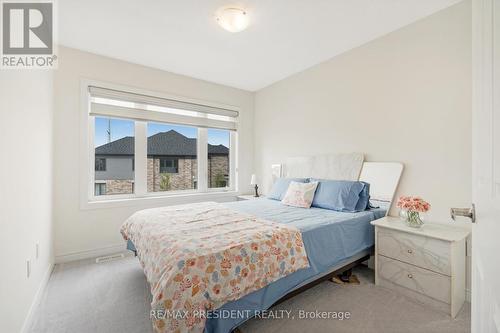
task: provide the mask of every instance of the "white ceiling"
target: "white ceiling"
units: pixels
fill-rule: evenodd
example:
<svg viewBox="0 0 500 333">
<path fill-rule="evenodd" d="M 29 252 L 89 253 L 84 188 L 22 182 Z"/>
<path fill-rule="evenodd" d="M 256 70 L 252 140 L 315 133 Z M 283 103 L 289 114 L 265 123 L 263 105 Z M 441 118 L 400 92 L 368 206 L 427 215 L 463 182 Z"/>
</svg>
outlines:
<svg viewBox="0 0 500 333">
<path fill-rule="evenodd" d="M 314 65 L 456 3 L 461 0 L 251 0 L 239 2 L 216 0 L 63 0 L 58 2 L 59 20 L 59 43 L 63 45 L 168 71 L 251 91 L 255 91 Z M 218 26 L 213 15 L 217 8 L 229 4 L 238 4 L 247 9 L 251 24 L 248 29 L 239 33 L 229 33 Z"/>
</svg>

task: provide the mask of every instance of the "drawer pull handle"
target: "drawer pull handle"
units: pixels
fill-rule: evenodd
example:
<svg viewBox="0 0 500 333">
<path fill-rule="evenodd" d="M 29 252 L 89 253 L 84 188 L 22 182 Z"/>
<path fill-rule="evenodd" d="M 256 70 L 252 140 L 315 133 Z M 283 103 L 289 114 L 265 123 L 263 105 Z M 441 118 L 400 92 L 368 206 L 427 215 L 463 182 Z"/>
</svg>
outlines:
<svg viewBox="0 0 500 333">
<path fill-rule="evenodd" d="M 413 278 L 413 275 L 412 274 L 408 274 L 408 278 L 411 278 L 409 279 Z"/>
<path fill-rule="evenodd" d="M 410 249 L 409 249 L 406 251 L 410 254 L 411 254 L 414 252 Z"/>
</svg>

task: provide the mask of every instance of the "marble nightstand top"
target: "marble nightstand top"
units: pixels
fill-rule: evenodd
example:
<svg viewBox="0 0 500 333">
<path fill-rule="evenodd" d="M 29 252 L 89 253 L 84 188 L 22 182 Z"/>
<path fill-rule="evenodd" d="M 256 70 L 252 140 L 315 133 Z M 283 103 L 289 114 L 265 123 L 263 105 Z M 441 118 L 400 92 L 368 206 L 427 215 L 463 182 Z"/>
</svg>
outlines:
<svg viewBox="0 0 500 333">
<path fill-rule="evenodd" d="M 447 224 L 427 222 L 420 228 L 415 228 L 407 226 L 400 218 L 387 216 L 383 218 L 375 220 L 371 222 L 372 225 L 405 232 L 417 235 L 419 235 L 447 241 L 457 241 L 467 237 L 471 233 L 468 229 Z"/>
</svg>

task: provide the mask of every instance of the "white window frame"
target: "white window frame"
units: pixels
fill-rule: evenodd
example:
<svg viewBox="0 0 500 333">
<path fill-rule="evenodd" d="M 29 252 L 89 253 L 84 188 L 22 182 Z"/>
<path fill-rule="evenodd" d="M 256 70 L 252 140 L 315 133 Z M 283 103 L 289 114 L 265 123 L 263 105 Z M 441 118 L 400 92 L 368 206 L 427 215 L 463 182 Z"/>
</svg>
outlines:
<svg viewBox="0 0 500 333">
<path fill-rule="evenodd" d="M 119 206 L 129 206 L 138 203 L 159 201 L 163 203 L 167 201 L 173 204 L 185 202 L 185 198 L 191 198 L 198 201 L 204 199 L 210 200 L 218 197 L 235 196 L 238 190 L 237 181 L 238 170 L 237 165 L 237 157 L 238 149 L 237 140 L 239 123 L 236 124 L 236 131 L 230 131 L 230 148 L 229 155 L 230 163 L 229 186 L 224 188 L 208 188 L 208 155 L 207 128 L 198 127 L 197 148 L 198 175 L 197 184 L 197 189 L 191 190 L 152 192 L 147 192 L 147 121 L 136 120 L 125 117 L 121 119 L 134 121 L 135 152 L 134 187 L 134 194 L 120 194 L 95 196 L 94 190 L 95 182 L 95 147 L 94 143 L 95 127 L 95 116 L 89 115 L 91 100 L 88 87 L 94 86 L 126 92 L 176 100 L 183 102 L 192 103 L 239 112 L 239 108 L 234 106 L 176 96 L 93 80 L 81 79 L 81 126 L 80 137 L 81 147 L 80 180 L 81 196 L 80 205 L 82 209 L 105 208 Z M 151 122 L 162 123 L 152 119 Z"/>
</svg>

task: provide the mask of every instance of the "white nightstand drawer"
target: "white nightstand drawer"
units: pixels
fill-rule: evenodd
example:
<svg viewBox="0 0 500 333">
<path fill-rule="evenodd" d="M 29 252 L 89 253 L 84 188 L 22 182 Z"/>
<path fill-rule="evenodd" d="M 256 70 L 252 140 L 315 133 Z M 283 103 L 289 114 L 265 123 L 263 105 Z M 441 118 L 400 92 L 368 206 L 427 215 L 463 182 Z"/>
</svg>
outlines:
<svg viewBox="0 0 500 333">
<path fill-rule="evenodd" d="M 395 259 L 440 273 L 451 276 L 450 257 L 450 243 L 442 240 L 427 237 L 398 231 L 385 228 L 378 229 L 377 240 L 378 254 Z"/>
<path fill-rule="evenodd" d="M 409 289 L 450 305 L 451 301 L 451 279 L 450 277 L 408 264 L 380 255 L 377 258 L 377 266 L 379 278 L 388 280 L 395 284 Z"/>
</svg>

